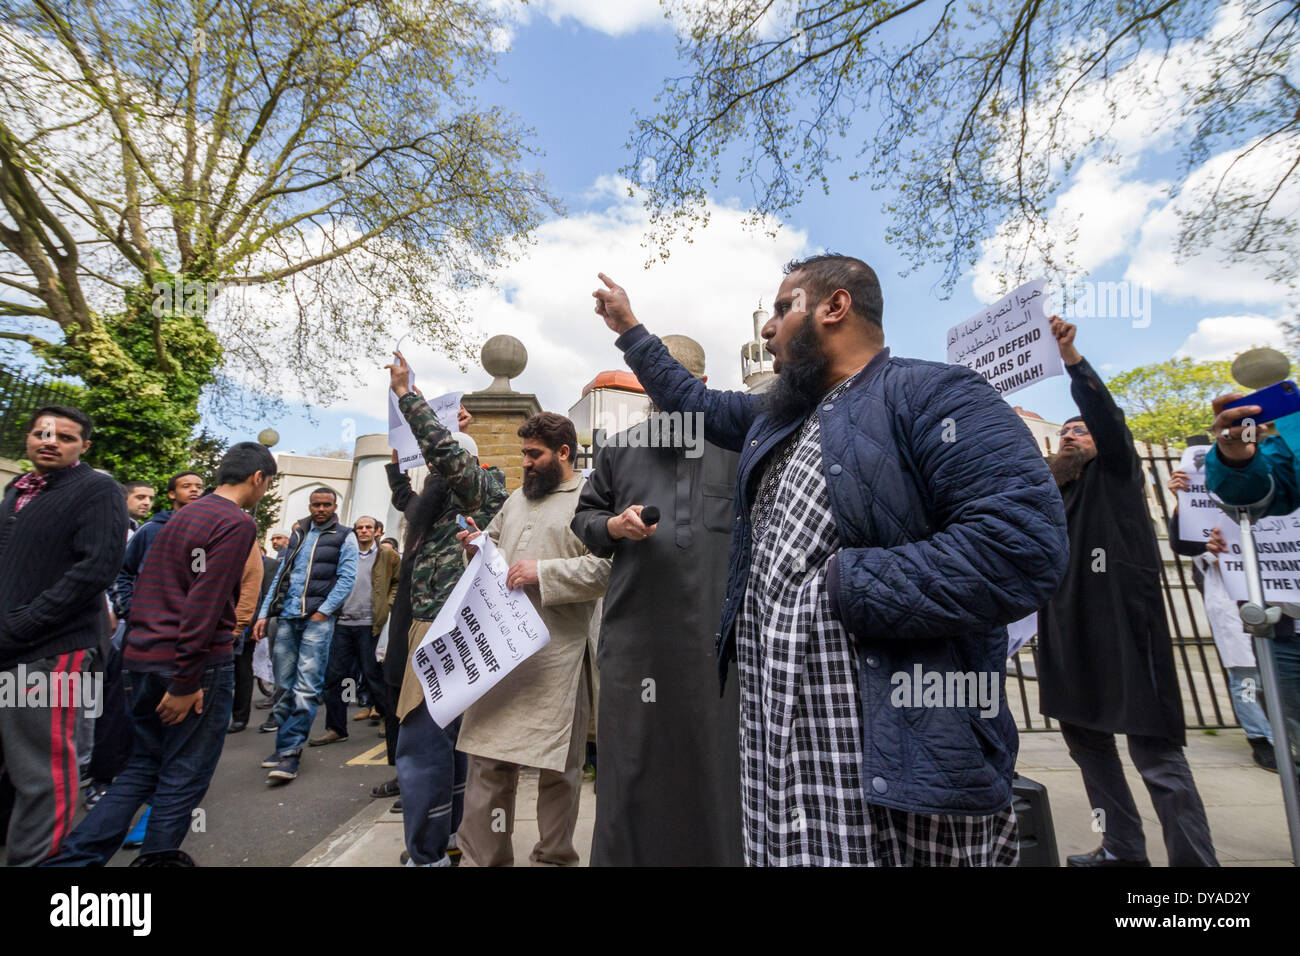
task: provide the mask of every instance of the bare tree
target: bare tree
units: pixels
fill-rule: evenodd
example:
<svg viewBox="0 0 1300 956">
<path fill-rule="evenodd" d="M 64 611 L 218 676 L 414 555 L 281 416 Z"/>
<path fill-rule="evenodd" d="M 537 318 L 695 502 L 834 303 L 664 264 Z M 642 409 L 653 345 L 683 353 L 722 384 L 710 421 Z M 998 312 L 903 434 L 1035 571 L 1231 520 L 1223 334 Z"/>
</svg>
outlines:
<svg viewBox="0 0 1300 956">
<path fill-rule="evenodd" d="M 914 266 L 939 262 L 946 291 L 977 260 L 981 244 L 1007 220 L 1018 225 L 1007 241 L 1014 273 L 1016 256 L 1069 273 L 1072 264 L 1048 240 L 1044 215 L 1081 158 L 1120 159 L 1122 150 L 1111 133 L 1141 104 L 1162 115 L 1150 132 L 1181 152 L 1184 176 L 1209 158 L 1226 154 L 1216 176 L 1202 177 L 1179 198 L 1181 251 L 1201 250 L 1211 240 L 1230 258 L 1263 261 L 1277 280 L 1294 281 L 1298 255 L 1294 218 L 1300 150 L 1300 93 L 1294 85 L 1300 4 L 1273 0 L 1135 0 L 1119 4 L 1100 0 L 977 0 L 968 4 L 949 0 L 733 0 L 724 5 L 695 0 L 665 0 L 681 30 L 679 51 L 691 72 L 667 79 L 654 116 L 637 118 L 626 173 L 641 182 L 658 240 L 704 221 L 708 192 L 733 175 L 750 191 L 755 217 L 788 215 L 809 187 L 826 189 L 841 144 L 852 152 L 852 176 L 892 190 L 897 198 L 887 204 L 887 238 L 903 250 Z"/>
<path fill-rule="evenodd" d="M 526 163 L 529 131 L 501 110 L 479 103 L 473 85 L 490 71 L 500 20 L 469 0 L 198 0 L 178 5 L 155 0 L 2 0 L 0 15 L 0 316 L 10 320 L 0 338 L 32 347 L 51 367 L 116 396 L 99 413 L 122 430 L 139 427 L 144 405 L 181 395 L 192 410 L 200 390 L 231 375 L 243 386 L 291 384 L 311 401 L 326 401 L 362 357 L 401 330 L 462 359 L 466 353 L 463 292 L 486 281 L 555 202 Z"/>
</svg>

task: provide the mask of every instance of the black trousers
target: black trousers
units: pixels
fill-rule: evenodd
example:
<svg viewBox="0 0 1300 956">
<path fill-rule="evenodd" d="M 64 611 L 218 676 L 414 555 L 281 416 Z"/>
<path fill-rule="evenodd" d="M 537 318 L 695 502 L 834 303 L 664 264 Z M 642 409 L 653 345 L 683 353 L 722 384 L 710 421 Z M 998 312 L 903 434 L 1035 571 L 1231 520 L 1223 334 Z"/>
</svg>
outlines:
<svg viewBox="0 0 1300 956">
<path fill-rule="evenodd" d="M 344 679 L 353 679 L 351 675 L 360 669 L 369 688 L 373 705 L 384 715 L 392 709 L 385 698 L 385 687 L 381 664 L 375 658 L 377 639 L 370 624 L 356 625 L 336 624 L 329 650 L 323 696 L 326 709 L 326 727 L 344 736 L 348 736 L 347 717 L 347 702 L 344 698 Z M 355 703 L 359 697 L 352 697 Z"/>
<path fill-rule="evenodd" d="M 232 722 L 241 722 L 247 724 L 250 718 L 254 678 L 252 660 L 256 644 L 249 634 L 244 634 L 242 650 L 234 656 L 234 698 L 232 714 Z"/>
<path fill-rule="evenodd" d="M 1170 866 L 1218 866 L 1204 808 L 1182 748 L 1166 738 L 1127 734 L 1128 751 L 1147 788 L 1160 821 Z M 1121 859 L 1146 859 L 1147 851 L 1141 820 L 1123 770 L 1114 735 L 1061 722 L 1061 731 L 1072 758 L 1080 768 L 1095 820 L 1094 827 L 1102 830 L 1104 848 Z"/>
<path fill-rule="evenodd" d="M 400 724 L 395 714 L 397 702 L 400 697 L 401 686 L 386 682 L 387 700 L 391 704 L 383 712 L 383 716 L 388 763 L 391 766 L 396 766 L 396 758 L 398 735 Z"/>
<path fill-rule="evenodd" d="M 108 784 L 125 769 L 133 753 L 134 743 L 134 724 L 129 711 L 122 670 L 122 651 L 111 643 L 105 665 L 102 711 L 95 721 L 93 750 L 89 766 L 90 779 L 98 783 Z"/>
</svg>

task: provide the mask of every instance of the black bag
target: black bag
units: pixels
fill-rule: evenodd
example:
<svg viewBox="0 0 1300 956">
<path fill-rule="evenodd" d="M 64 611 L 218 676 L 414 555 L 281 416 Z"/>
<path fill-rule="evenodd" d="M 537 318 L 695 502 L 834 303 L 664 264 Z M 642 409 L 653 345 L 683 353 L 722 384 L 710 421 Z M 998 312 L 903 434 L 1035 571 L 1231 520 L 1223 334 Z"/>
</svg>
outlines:
<svg viewBox="0 0 1300 956">
<path fill-rule="evenodd" d="M 1016 816 L 1020 850 L 1019 867 L 1057 867 L 1060 863 L 1047 791 L 1043 785 L 1016 773 L 1013 777 L 1013 810 Z"/>
</svg>

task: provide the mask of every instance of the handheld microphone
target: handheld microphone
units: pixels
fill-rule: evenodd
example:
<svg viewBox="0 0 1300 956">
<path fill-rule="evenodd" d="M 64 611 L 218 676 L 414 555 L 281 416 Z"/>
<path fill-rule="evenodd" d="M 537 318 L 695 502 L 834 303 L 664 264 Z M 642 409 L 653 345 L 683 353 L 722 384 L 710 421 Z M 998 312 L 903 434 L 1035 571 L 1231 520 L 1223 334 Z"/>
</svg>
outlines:
<svg viewBox="0 0 1300 956">
<path fill-rule="evenodd" d="M 647 526 L 651 526 L 657 524 L 660 519 L 660 511 L 658 507 L 652 505 L 644 507 L 640 515 L 642 522 Z"/>
</svg>

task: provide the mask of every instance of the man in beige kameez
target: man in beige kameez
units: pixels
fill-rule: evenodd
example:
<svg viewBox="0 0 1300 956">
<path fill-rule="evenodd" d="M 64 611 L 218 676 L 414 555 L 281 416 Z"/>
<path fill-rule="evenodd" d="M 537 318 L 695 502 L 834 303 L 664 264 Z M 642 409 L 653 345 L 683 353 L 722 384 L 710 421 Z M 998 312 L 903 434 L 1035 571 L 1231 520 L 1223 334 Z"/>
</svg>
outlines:
<svg viewBox="0 0 1300 956">
<path fill-rule="evenodd" d="M 590 712 L 590 681 L 587 644 L 597 600 L 605 593 L 611 562 L 591 554 L 570 528 L 584 480 L 571 465 L 578 440 L 571 420 L 553 413 L 541 413 L 521 425 L 524 480 L 485 531 L 510 565 L 506 584 L 525 590 L 549 631 L 551 641 L 472 705 L 463 717 L 457 748 L 470 757 L 459 843 L 465 865 L 493 866 L 514 864 L 512 838 L 519 771 L 524 766 L 539 768 L 537 816 L 540 838 L 529 857 L 535 865 L 574 865 L 580 859 L 573 846 Z M 459 537 L 472 549 L 472 536 L 463 532 Z"/>
</svg>

